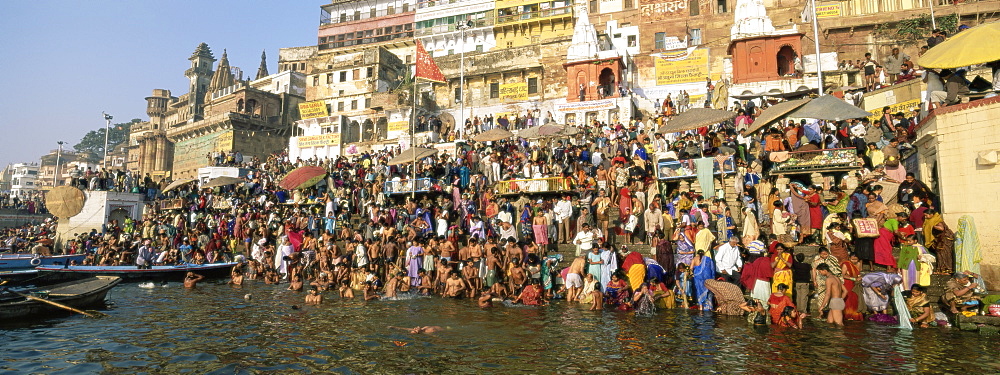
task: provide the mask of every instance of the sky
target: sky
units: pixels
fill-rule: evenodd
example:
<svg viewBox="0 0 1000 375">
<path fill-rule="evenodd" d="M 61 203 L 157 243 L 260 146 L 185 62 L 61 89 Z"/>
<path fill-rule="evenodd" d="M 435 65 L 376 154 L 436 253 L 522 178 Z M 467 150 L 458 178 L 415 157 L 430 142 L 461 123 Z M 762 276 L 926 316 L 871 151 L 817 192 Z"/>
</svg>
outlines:
<svg viewBox="0 0 1000 375">
<path fill-rule="evenodd" d="M 0 1 L 0 68 L 5 73 L 0 86 L 0 169 L 9 163 L 38 162 L 41 156 L 58 147 L 57 141 L 65 141 L 70 149 L 88 132 L 105 126 L 102 110 L 114 116 L 113 124 L 136 118 L 147 121 L 144 99 L 156 88 L 169 89 L 175 97 L 186 93 L 188 81 L 183 74 L 190 64 L 188 58 L 200 42 L 208 43 L 217 60 L 227 48 L 230 64 L 241 68 L 245 75 L 256 75 L 262 49 L 266 51 L 269 73 L 277 73 L 278 48 L 315 45 L 321 5 L 328 0 L 278 0 L 240 1 L 224 0 L 116 1 L 102 0 L 68 1 L 31 0 L 27 1 Z"/>
</svg>

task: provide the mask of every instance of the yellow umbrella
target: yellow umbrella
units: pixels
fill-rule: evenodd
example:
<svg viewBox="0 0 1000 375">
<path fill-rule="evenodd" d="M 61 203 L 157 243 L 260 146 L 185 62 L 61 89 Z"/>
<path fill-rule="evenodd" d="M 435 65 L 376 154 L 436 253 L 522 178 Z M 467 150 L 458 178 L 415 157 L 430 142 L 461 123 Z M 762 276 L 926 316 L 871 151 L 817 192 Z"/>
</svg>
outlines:
<svg viewBox="0 0 1000 375">
<path fill-rule="evenodd" d="M 1000 38 L 1000 22 L 992 22 L 961 31 L 940 44 L 930 49 L 922 56 L 918 58 L 917 64 L 924 68 L 941 69 L 951 69 L 1000 60 L 1000 49 L 995 44 Z"/>
</svg>

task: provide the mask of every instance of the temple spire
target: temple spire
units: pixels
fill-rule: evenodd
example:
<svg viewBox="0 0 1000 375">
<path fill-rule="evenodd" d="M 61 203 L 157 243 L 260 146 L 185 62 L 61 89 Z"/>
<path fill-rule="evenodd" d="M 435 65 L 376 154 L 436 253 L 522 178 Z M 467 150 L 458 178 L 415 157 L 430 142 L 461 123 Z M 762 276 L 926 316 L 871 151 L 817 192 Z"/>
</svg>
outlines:
<svg viewBox="0 0 1000 375">
<path fill-rule="evenodd" d="M 235 82 L 228 59 L 226 50 L 225 49 L 215 71 L 209 87 L 209 92 L 212 93 L 218 90 L 232 86 Z"/>
<path fill-rule="evenodd" d="M 266 59 L 266 50 L 262 50 L 261 61 L 255 79 L 261 79 L 269 75 L 267 68 Z"/>
</svg>

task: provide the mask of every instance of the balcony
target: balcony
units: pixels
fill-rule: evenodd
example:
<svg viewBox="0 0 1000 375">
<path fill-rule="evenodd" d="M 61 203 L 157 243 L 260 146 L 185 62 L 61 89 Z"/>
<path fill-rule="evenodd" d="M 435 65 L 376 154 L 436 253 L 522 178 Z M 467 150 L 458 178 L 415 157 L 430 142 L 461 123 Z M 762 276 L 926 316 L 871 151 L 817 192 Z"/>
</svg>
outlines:
<svg viewBox="0 0 1000 375">
<path fill-rule="evenodd" d="M 500 15 L 497 17 L 496 24 L 499 25 L 510 23 L 526 22 L 531 21 L 536 21 L 548 18 L 557 17 L 567 15 L 573 15 L 572 6 L 562 7 L 514 14 L 504 15 Z"/>
<path fill-rule="evenodd" d="M 393 11 L 383 10 L 372 12 L 354 12 L 353 14 L 343 13 L 339 13 L 335 10 L 331 9 L 323 9 L 321 13 L 320 24 L 321 27 L 325 26 L 379 18 L 389 16 L 403 15 L 407 13 L 413 14 L 415 12 L 411 9 L 391 10 Z"/>
<path fill-rule="evenodd" d="M 500 181 L 494 186 L 499 195 L 503 195 L 529 193 L 555 193 L 571 191 L 573 187 L 572 179 L 561 177 L 548 177 L 550 178 L 528 179 L 520 179 Z"/>
<path fill-rule="evenodd" d="M 447 24 L 445 25 L 437 25 L 439 26 L 420 28 L 416 29 L 415 35 L 418 37 L 455 32 L 459 31 L 457 25 L 453 24 Z M 471 20 L 472 24 L 469 30 L 473 29 L 493 26 L 494 23 L 492 18 L 481 18 L 483 19 Z"/>
</svg>

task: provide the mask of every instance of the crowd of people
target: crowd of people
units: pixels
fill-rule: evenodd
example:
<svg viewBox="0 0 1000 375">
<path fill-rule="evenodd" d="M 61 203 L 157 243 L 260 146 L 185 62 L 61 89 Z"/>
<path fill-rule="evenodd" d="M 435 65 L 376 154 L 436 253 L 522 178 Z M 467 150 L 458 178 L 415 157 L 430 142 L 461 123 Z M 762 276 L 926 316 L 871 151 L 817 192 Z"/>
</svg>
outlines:
<svg viewBox="0 0 1000 375">
<path fill-rule="evenodd" d="M 737 118 L 685 133 L 663 134 L 656 130 L 687 109 L 686 92 L 675 103 L 668 97 L 653 116 L 643 119 L 579 124 L 576 134 L 542 141 L 512 137 L 492 142 L 463 141 L 450 154 L 444 152 L 399 165 L 388 163 L 400 150 L 393 148 L 330 158 L 290 158 L 284 152 L 261 159 L 234 152 L 205 155 L 212 165 L 237 166 L 249 171 L 241 184 L 202 189 L 194 182 L 165 192 L 170 180 L 157 181 L 128 172 L 86 172 L 73 183 L 88 189 L 112 189 L 145 194 L 149 201 L 143 218 L 109 222 L 100 230 L 76 234 L 58 248 L 69 253 L 87 252 L 86 265 L 140 265 L 237 261 L 231 282 L 287 283 L 292 291 L 308 289 L 308 303 L 320 303 L 324 295 L 371 300 L 418 295 L 471 300 L 485 308 L 498 301 L 537 306 L 557 299 L 595 310 L 607 308 L 650 314 L 657 309 L 692 308 L 728 315 L 747 315 L 750 322 L 801 328 L 807 316 L 823 317 L 833 325 L 848 320 L 892 321 L 904 305 L 915 325 L 937 324 L 940 320 L 926 294 L 933 273 L 953 275 L 939 307 L 952 314 L 977 309 L 976 294 L 986 290 L 977 270 L 978 237 L 971 217 L 962 217 L 955 232 L 941 217 L 939 199 L 901 162 L 910 151 L 920 112 L 892 113 L 886 107 L 876 120 L 780 122 L 752 135 L 748 130 L 762 110 L 776 101 L 736 101 Z M 790 151 L 846 149 L 857 161 L 857 170 L 816 181 L 770 173 Z M 717 168 L 732 157 L 735 172 L 719 181 L 734 181 L 735 198 L 718 191 L 702 191 L 659 179 L 658 161 L 671 160 L 694 168 L 694 159 L 712 158 Z M 523 116 L 516 114 L 470 118 L 464 127 L 468 136 L 497 127 L 515 131 L 553 121 L 531 110 Z M 317 184 L 286 191 L 279 186 L 282 177 L 302 166 L 319 166 L 328 173 Z M 35 239 L 51 236 L 53 222 L 5 231 L 8 247 L 23 249 Z M 896 284 L 909 292 L 902 305 L 890 305 Z M 806 257 L 798 245 L 816 245 L 816 256 Z M 432 117 L 420 121 L 428 129 L 441 129 Z"/>
</svg>

